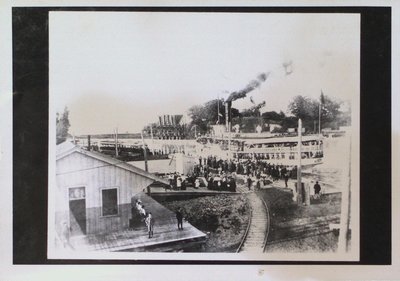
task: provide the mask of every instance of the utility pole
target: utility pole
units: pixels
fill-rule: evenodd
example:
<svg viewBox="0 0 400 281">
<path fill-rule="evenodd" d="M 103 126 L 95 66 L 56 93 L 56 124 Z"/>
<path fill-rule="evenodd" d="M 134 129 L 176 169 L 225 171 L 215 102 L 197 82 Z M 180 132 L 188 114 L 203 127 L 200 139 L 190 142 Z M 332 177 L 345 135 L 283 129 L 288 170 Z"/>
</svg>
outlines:
<svg viewBox="0 0 400 281">
<path fill-rule="evenodd" d="M 144 153 L 145 169 L 146 172 L 148 172 L 147 154 L 147 153 L 146 149 L 143 135 L 143 131 L 141 131 L 142 144 Z"/>
<path fill-rule="evenodd" d="M 297 202 L 298 204 L 302 204 L 303 200 L 302 195 L 302 188 L 301 171 L 302 163 L 301 165 L 302 155 L 302 121 L 300 118 L 298 121 L 298 160 L 297 179 Z"/>
<path fill-rule="evenodd" d="M 348 171 L 345 182 L 345 186 L 342 192 L 341 207 L 340 228 L 339 233 L 338 248 L 338 252 L 343 254 L 347 252 L 349 249 L 350 213 L 351 209 L 351 136 L 346 136 L 349 140 L 348 167 Z"/>
</svg>

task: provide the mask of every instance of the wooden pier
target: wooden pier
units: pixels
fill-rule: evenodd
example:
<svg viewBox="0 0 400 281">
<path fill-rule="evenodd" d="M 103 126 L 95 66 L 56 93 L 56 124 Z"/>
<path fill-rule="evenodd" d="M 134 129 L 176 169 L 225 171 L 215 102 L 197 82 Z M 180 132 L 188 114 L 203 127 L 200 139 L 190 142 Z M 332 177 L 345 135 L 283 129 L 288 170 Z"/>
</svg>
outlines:
<svg viewBox="0 0 400 281">
<path fill-rule="evenodd" d="M 193 247 L 193 245 L 205 242 L 206 238 L 206 234 L 195 228 L 188 222 L 184 221 L 183 226 L 183 230 L 178 230 L 176 217 L 174 212 L 166 208 L 150 197 L 143 193 L 141 193 L 132 198 L 133 201 L 140 199 L 145 207 L 146 211 L 151 212 L 155 221 L 153 238 L 148 238 L 147 229 L 144 222 L 137 225 L 131 230 L 127 229 L 121 231 L 109 233 L 76 237 L 71 238 L 71 243 L 75 251 L 104 251 L 108 252 L 119 251 L 154 251 L 154 249 L 165 251 L 179 251 L 187 247 Z"/>
</svg>

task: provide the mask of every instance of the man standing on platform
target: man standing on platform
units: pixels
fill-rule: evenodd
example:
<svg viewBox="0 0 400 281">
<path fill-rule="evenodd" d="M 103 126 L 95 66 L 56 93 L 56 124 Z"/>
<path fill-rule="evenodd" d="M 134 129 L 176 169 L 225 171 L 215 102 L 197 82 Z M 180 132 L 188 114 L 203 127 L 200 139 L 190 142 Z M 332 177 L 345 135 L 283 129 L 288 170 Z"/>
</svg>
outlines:
<svg viewBox="0 0 400 281">
<path fill-rule="evenodd" d="M 314 186 L 314 198 L 316 199 L 320 199 L 320 195 L 321 187 L 318 182 L 317 180 L 316 183 Z"/>
<path fill-rule="evenodd" d="M 247 175 L 247 183 L 249 191 L 251 190 L 252 180 L 250 176 L 251 175 Z"/>
<path fill-rule="evenodd" d="M 182 179 L 180 175 L 179 174 L 176 180 L 176 184 L 177 190 L 181 190 L 182 186 Z"/>
<path fill-rule="evenodd" d="M 181 210 L 179 207 L 176 212 L 176 216 L 178 224 L 178 230 L 183 230 L 183 216 L 181 212 Z"/>
<path fill-rule="evenodd" d="M 148 229 L 149 238 L 152 238 L 153 237 L 154 221 L 153 217 L 152 216 L 151 212 L 150 211 L 147 215 L 146 219 L 145 220 L 146 225 Z"/>
<path fill-rule="evenodd" d="M 288 186 L 289 174 L 287 170 L 285 168 L 285 172 L 283 176 L 284 176 L 285 185 L 286 189 Z"/>
</svg>

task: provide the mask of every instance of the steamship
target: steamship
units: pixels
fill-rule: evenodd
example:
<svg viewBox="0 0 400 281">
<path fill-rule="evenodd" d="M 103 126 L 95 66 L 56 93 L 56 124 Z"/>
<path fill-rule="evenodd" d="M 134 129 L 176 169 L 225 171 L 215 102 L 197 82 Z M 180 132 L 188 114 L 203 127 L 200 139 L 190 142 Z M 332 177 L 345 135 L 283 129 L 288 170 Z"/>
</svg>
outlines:
<svg viewBox="0 0 400 281">
<path fill-rule="evenodd" d="M 198 137 L 197 142 L 202 146 L 201 150 L 205 153 L 213 153 L 223 158 L 231 157 L 240 161 L 255 160 L 255 159 L 277 165 L 286 165 L 291 166 L 298 165 L 299 161 L 299 150 L 298 145 L 299 141 L 298 136 L 291 136 L 269 137 L 259 138 L 242 136 L 235 134 L 234 138 L 224 137 Z M 323 163 L 323 141 L 320 135 L 307 135 L 302 137 L 301 158 L 301 162 L 302 166 L 313 166 Z"/>
</svg>

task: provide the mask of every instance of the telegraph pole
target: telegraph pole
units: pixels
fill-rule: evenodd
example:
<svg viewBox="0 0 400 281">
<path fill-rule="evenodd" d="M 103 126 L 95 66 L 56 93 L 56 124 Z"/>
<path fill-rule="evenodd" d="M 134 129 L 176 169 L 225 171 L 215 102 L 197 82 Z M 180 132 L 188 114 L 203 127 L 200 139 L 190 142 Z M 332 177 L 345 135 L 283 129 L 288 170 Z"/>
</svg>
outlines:
<svg viewBox="0 0 400 281">
<path fill-rule="evenodd" d="M 350 214 L 351 208 L 351 137 L 347 136 L 349 143 L 348 171 L 345 179 L 346 186 L 343 188 L 341 202 L 341 210 L 340 225 L 338 245 L 338 253 L 345 253 L 349 250 L 350 218 L 351 212 Z"/>
<path fill-rule="evenodd" d="M 298 204 L 302 204 L 303 200 L 302 195 L 302 188 L 301 171 L 302 163 L 301 165 L 302 155 L 302 121 L 300 118 L 298 121 L 298 160 L 297 179 L 297 202 Z"/>
</svg>

